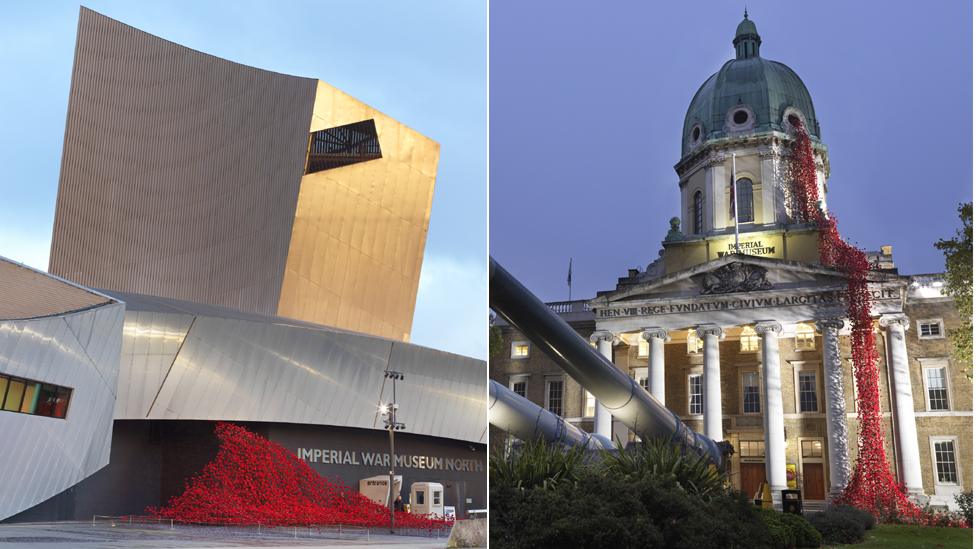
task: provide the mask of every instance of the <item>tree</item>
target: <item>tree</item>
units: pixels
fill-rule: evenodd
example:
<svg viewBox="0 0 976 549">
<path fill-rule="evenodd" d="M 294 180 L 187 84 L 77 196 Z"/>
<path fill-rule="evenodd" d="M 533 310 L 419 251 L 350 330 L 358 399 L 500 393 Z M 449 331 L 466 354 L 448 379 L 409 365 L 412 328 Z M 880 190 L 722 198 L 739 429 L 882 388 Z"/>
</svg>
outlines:
<svg viewBox="0 0 976 549">
<path fill-rule="evenodd" d="M 942 251 L 946 259 L 945 292 L 952 297 L 961 320 L 960 326 L 956 329 L 948 331 L 953 345 L 955 358 L 961 363 L 968 378 L 972 380 L 972 340 L 973 270 L 973 234 L 972 230 L 973 212 L 973 202 L 958 205 L 958 212 L 963 225 L 963 229 L 957 229 L 955 237 L 947 240 L 940 240 L 935 244 L 936 248 Z"/>
</svg>

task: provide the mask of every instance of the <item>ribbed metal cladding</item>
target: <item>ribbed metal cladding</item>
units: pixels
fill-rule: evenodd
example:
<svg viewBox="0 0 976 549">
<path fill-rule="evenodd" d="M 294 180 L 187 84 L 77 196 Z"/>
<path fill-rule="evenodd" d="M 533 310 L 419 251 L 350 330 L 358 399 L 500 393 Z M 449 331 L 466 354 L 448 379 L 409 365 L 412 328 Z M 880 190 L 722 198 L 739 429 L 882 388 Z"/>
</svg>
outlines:
<svg viewBox="0 0 976 549">
<path fill-rule="evenodd" d="M 305 155 L 317 80 L 278 74 L 226 61 L 155 37 L 81 7 L 70 95 L 49 272 L 89 286 L 163 296 L 273 315 L 277 310 Z"/>
<path fill-rule="evenodd" d="M 407 432 L 479 443 L 486 443 L 486 362 L 379 337 L 204 305 L 116 292 L 112 295 L 127 302 L 115 419 L 204 420 L 272 422 L 339 426 L 366 429 L 384 429 L 379 404 L 393 401 L 392 382 L 384 378 L 384 370 L 391 369 L 404 373 L 405 379 L 397 383 L 398 420 L 407 423 Z"/>
<path fill-rule="evenodd" d="M 65 419 L 8 411 L 0 412 L 0 520 L 32 507 L 80 482 L 109 463 L 125 304 L 102 295 L 101 302 L 82 310 L 19 320 L 0 320 L 0 374 L 71 388 L 72 392 Z M 75 309 L 78 292 L 85 291 L 67 282 L 48 277 L 45 289 L 51 291 L 42 297 L 35 292 L 40 285 L 37 279 L 21 277 L 0 285 L 0 303 L 35 295 L 50 305 L 63 298 L 60 310 Z M 0 267 L 9 261 L 0 257 Z"/>
</svg>

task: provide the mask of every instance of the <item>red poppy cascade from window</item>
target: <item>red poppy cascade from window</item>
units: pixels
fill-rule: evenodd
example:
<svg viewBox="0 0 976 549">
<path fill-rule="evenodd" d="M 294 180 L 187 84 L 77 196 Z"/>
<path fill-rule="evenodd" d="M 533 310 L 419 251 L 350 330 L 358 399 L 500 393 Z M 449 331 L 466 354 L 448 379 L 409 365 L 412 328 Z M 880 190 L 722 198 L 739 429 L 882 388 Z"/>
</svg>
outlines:
<svg viewBox="0 0 976 549">
<path fill-rule="evenodd" d="M 239 426 L 218 422 L 215 431 L 220 443 L 218 454 L 199 474 L 188 481 L 185 491 L 160 509 L 148 508 L 147 514 L 184 522 L 276 526 L 333 525 L 337 524 L 372 527 L 389 526 L 389 508 L 378 504 L 338 482 L 334 482 L 322 477 L 287 449 Z M 450 523 L 422 515 L 416 515 L 397 511 L 396 526 L 406 528 L 433 529 L 449 527 Z"/>
<path fill-rule="evenodd" d="M 870 265 L 863 250 L 847 243 L 840 237 L 835 218 L 820 207 L 816 168 L 810 138 L 802 120 L 792 115 L 790 121 L 796 131 L 790 166 L 797 206 L 796 221 L 817 223 L 820 233 L 820 258 L 823 265 L 838 269 L 848 276 L 848 316 L 852 326 L 851 344 L 857 393 L 857 413 L 860 427 L 857 458 L 851 480 L 839 498 L 837 503 L 846 503 L 869 511 L 885 520 L 922 520 L 922 515 L 918 507 L 908 499 L 893 477 L 885 452 L 879 393 L 878 351 L 875 342 L 870 297 L 867 281 Z"/>
</svg>

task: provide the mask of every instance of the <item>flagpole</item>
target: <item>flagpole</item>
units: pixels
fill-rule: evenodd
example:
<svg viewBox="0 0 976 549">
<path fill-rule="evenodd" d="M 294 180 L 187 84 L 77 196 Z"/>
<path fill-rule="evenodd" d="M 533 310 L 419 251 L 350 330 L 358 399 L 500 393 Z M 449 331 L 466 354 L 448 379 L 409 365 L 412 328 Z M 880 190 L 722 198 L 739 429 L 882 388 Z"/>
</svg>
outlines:
<svg viewBox="0 0 976 549">
<path fill-rule="evenodd" d="M 738 210 L 737 188 L 736 173 L 735 154 L 733 151 L 732 156 L 732 171 L 731 178 L 732 184 L 733 202 L 734 210 L 733 214 L 734 218 L 735 238 L 735 253 L 739 254 L 739 233 Z"/>
</svg>

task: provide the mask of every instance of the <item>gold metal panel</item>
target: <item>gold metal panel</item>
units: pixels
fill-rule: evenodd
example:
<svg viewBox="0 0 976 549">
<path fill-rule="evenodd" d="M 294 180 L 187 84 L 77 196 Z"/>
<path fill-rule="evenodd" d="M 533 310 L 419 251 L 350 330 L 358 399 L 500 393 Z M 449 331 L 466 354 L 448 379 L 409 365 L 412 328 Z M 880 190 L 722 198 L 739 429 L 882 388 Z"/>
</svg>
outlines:
<svg viewBox="0 0 976 549">
<path fill-rule="evenodd" d="M 278 309 L 279 315 L 404 341 L 409 339 L 431 209 L 440 145 L 430 139 L 320 80 L 317 85 L 310 132 L 370 119 L 374 119 L 382 153 L 382 158 L 302 176 Z"/>
<path fill-rule="evenodd" d="M 0 257 L 0 320 L 35 318 L 85 309 L 110 302 L 109 298 L 55 278 L 4 258 Z"/>
<path fill-rule="evenodd" d="M 761 231 L 748 231 L 740 234 L 740 250 L 743 254 L 775 259 L 782 259 L 807 263 L 819 263 L 819 233 L 815 228 L 805 229 Z M 664 243 L 665 252 L 664 257 L 666 274 L 678 272 L 706 262 L 716 260 L 733 251 L 735 246 L 735 235 L 708 236 L 699 240 Z"/>
</svg>

